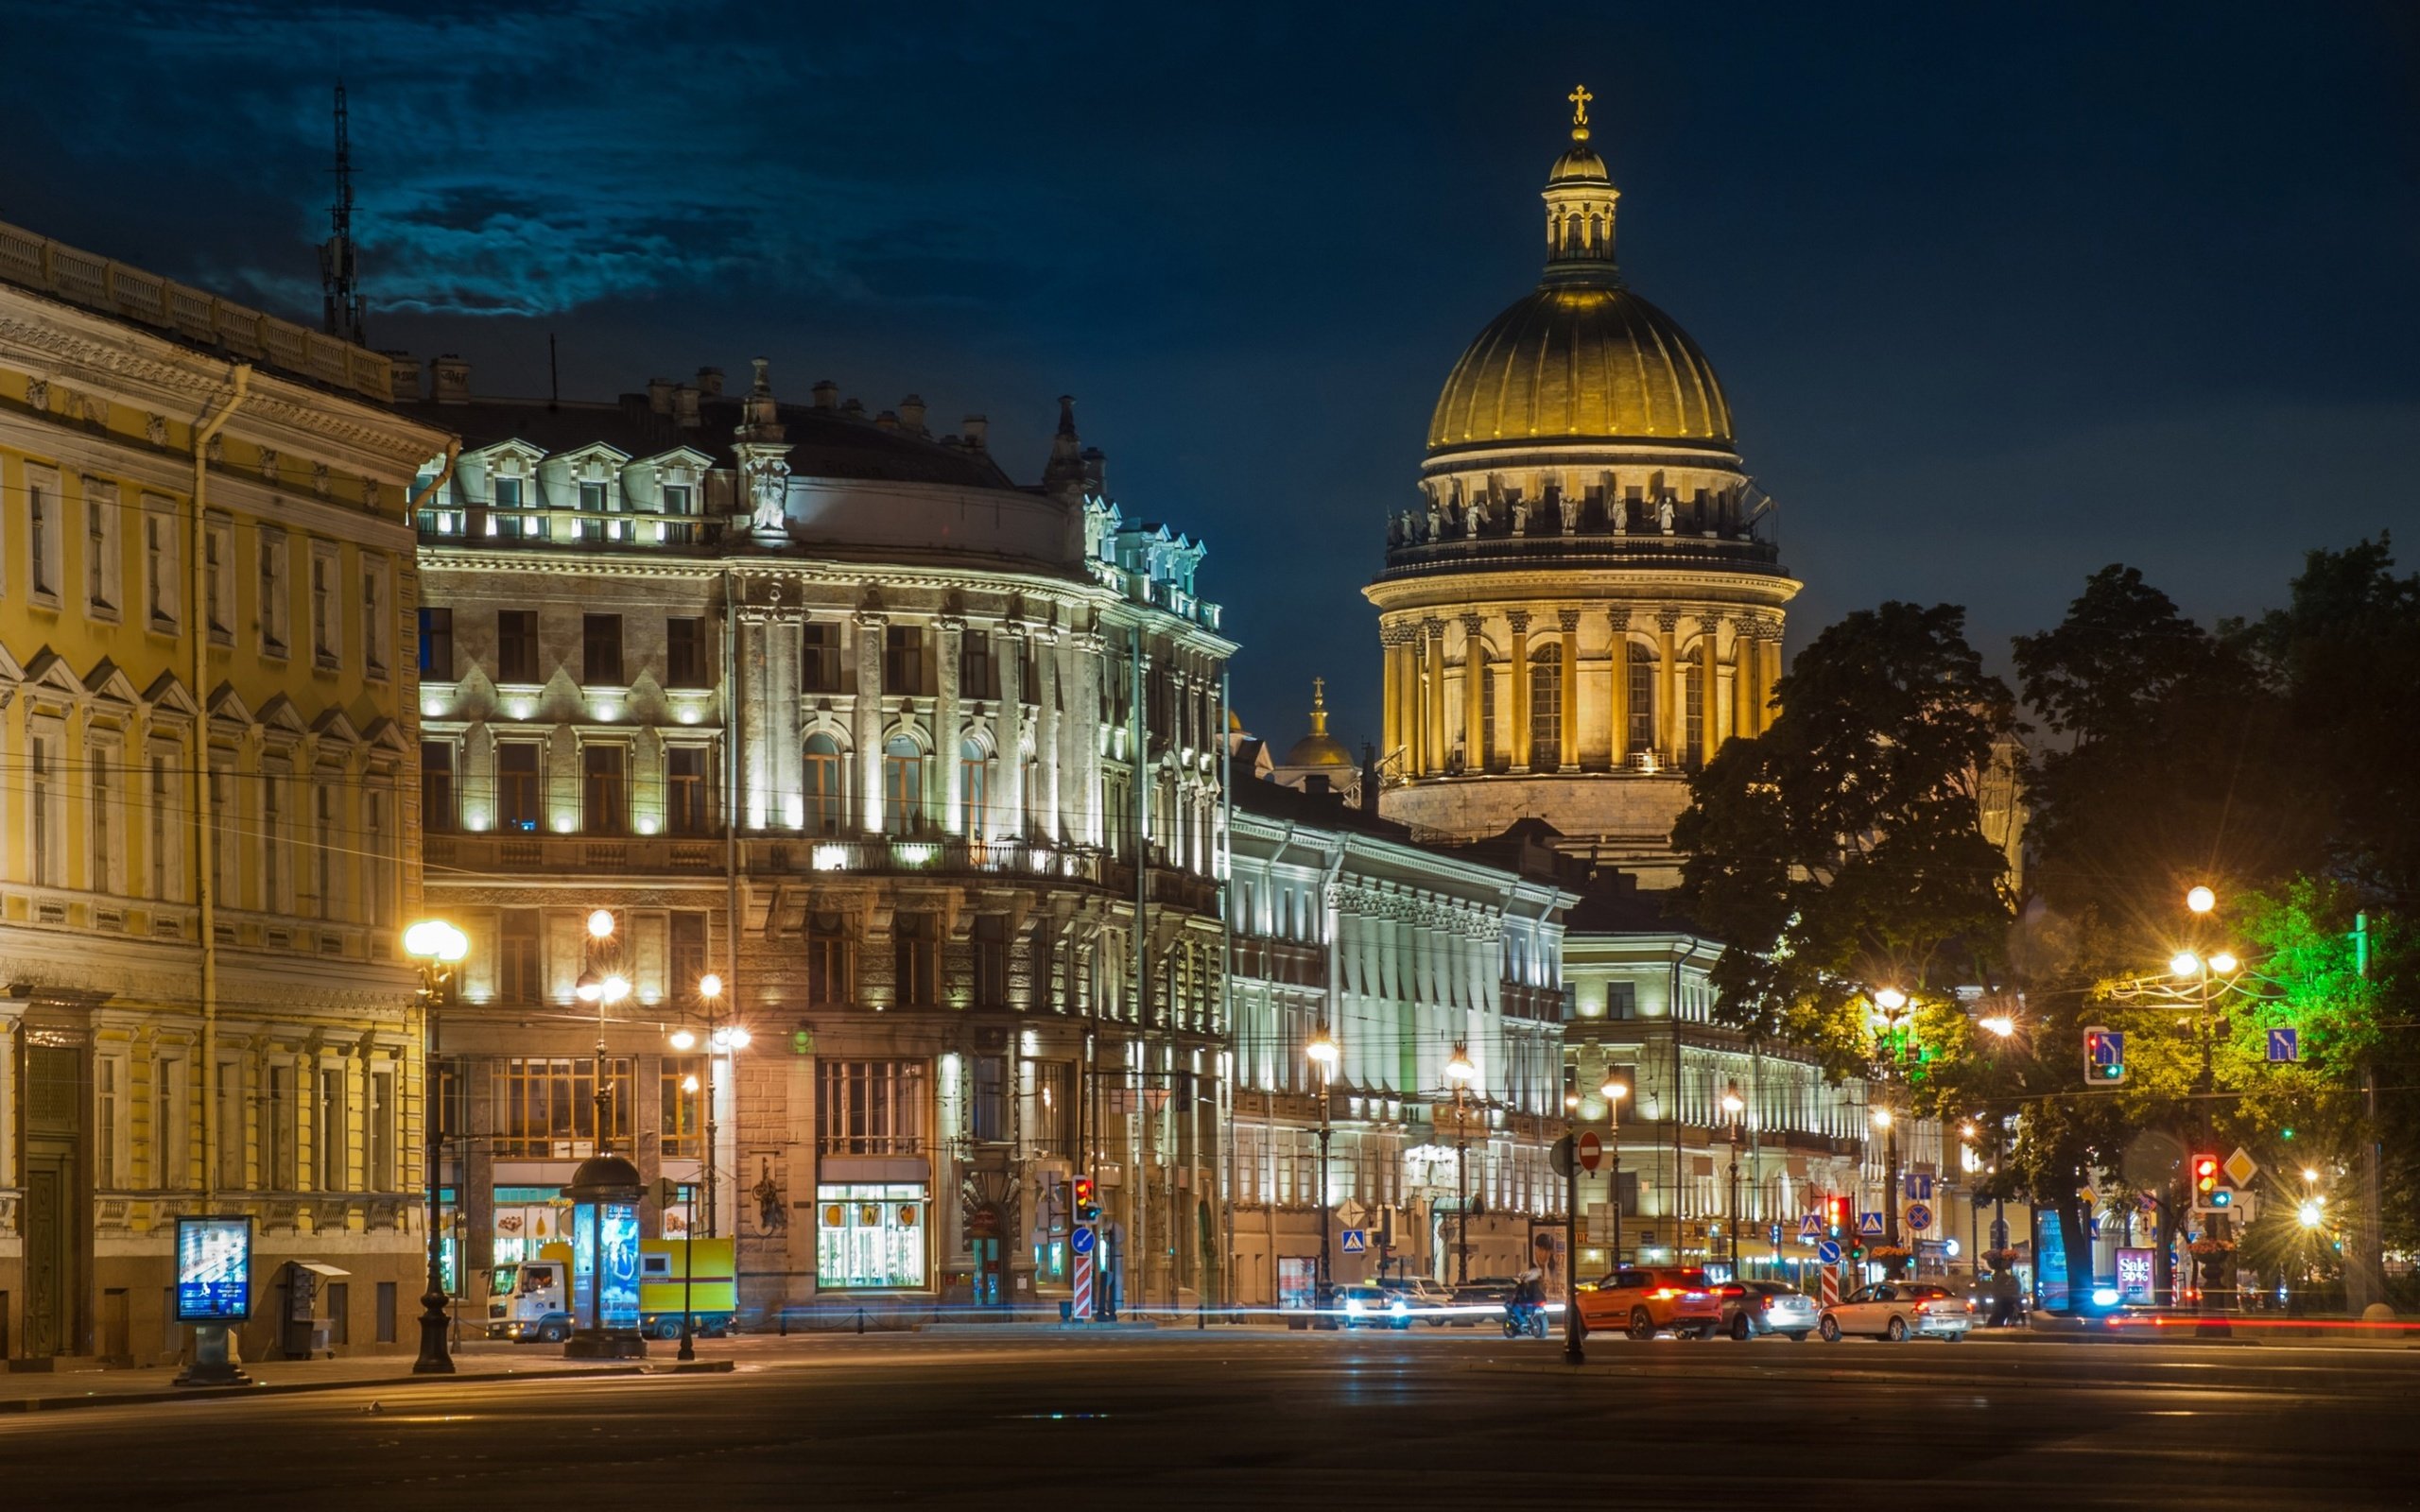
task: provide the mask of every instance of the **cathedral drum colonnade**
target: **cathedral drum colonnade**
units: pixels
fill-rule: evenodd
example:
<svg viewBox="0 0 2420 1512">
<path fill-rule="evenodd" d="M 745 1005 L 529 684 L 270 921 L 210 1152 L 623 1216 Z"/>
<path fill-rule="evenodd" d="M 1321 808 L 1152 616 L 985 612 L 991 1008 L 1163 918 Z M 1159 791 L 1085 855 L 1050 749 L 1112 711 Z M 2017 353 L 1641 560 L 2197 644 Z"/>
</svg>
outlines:
<svg viewBox="0 0 2420 1512">
<path fill-rule="evenodd" d="M 1761 732 L 1780 669 L 1784 608 L 1800 587 L 1779 562 L 1773 505 L 1742 469 L 1726 400 L 1710 364 L 1677 322 L 1626 287 L 1614 256 L 1616 189 L 1588 139 L 1585 90 L 1577 92 L 1572 145 L 1554 164 L 1545 190 L 1547 261 L 1542 282 L 1486 326 L 1454 366 L 1433 412 L 1416 507 L 1391 519 L 1385 569 L 1364 592 L 1379 611 L 1384 658 L 1384 814 L 1440 839 L 1480 839 L 1527 816 L 1547 819 L 1571 849 L 1666 883 L 1670 826 L 1686 802 L 1685 778 L 1732 735 Z"/>
</svg>

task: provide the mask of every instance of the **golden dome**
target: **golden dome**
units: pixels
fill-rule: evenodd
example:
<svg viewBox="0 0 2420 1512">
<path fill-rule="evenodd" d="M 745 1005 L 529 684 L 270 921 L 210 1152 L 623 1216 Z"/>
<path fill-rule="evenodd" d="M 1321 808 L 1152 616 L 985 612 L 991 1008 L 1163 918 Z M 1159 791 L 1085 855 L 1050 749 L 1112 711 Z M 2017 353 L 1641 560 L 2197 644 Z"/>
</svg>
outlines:
<svg viewBox="0 0 2420 1512">
<path fill-rule="evenodd" d="M 1609 171 L 1603 158 L 1582 141 L 1576 143 L 1557 160 L 1549 174 L 1549 184 L 1576 181 L 1610 183 Z"/>
<path fill-rule="evenodd" d="M 1312 730 L 1289 748 L 1281 765 L 1288 767 L 1353 767 L 1356 764 L 1351 753 L 1327 732 L 1328 713 L 1324 706 L 1323 679 L 1314 679 L 1314 702 L 1309 714 Z"/>
<path fill-rule="evenodd" d="M 1505 310 L 1471 344 L 1450 374 L 1435 408 L 1428 438 L 1429 451 L 1518 440 L 1685 440 L 1729 444 L 1733 437 L 1727 402 L 1708 360 L 1677 323 L 1656 307 L 1612 282 L 1550 282 Z"/>
</svg>

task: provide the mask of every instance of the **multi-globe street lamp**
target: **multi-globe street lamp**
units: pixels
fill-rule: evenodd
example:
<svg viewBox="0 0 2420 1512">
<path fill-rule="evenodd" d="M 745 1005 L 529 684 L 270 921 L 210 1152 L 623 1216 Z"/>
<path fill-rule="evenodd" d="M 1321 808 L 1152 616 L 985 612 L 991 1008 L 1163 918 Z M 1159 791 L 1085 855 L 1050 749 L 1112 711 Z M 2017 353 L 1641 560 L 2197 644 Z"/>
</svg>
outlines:
<svg viewBox="0 0 2420 1512">
<path fill-rule="evenodd" d="M 1726 1220 L 1730 1264 L 1733 1280 L 1737 1280 L 1739 1273 L 1738 1232 L 1738 1155 L 1744 1137 L 1743 1116 L 1745 1105 L 1735 1080 L 1728 1085 L 1720 1102 L 1729 1128 L 1728 1207 Z"/>
<path fill-rule="evenodd" d="M 455 1373 L 448 1348 L 448 1297 L 444 1277 L 441 1200 L 442 1101 L 437 1090 L 436 1008 L 455 967 L 468 955 L 468 936 L 448 921 L 434 919 L 415 922 L 403 933 L 403 948 L 421 971 L 424 1041 L 422 1094 L 425 1140 L 424 1175 L 426 1206 L 427 1289 L 423 1297 L 420 1352 L 413 1367 L 415 1373 Z"/>
<path fill-rule="evenodd" d="M 1611 1160 L 1608 1190 L 1613 1219 L 1612 1248 L 1612 1269 L 1618 1270 L 1621 1263 L 1621 1196 L 1619 1187 L 1620 1160 L 1618 1139 L 1619 1102 L 1630 1093 L 1630 1087 L 1609 1069 L 1599 1091 L 1607 1106 L 1608 1136 L 1607 1143 Z"/>
<path fill-rule="evenodd" d="M 704 1179 L 706 1222 L 711 1239 L 717 1234 L 717 1193 L 719 1180 L 717 1104 L 716 1058 L 747 1048 L 752 1037 L 743 1025 L 722 1022 L 722 979 L 710 971 L 700 978 L 695 988 L 699 1015 L 705 1020 L 707 1055 L 702 1092 L 704 1114 Z M 694 1272 L 695 1200 L 693 1195 L 691 1220 L 684 1236 L 683 1314 L 678 1359 L 694 1359 L 691 1298 Z M 672 1049 L 685 1053 L 698 1047 L 699 1036 L 686 1025 L 679 1025 L 666 1037 Z M 695 1077 L 686 1080 L 683 1091 L 699 1091 Z"/>
</svg>

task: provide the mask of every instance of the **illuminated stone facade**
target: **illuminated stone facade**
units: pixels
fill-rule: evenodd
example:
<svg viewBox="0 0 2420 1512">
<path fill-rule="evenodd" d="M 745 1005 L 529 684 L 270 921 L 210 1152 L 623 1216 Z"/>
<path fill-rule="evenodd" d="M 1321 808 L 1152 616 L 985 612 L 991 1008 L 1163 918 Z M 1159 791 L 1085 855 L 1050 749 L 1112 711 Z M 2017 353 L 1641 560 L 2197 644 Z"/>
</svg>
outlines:
<svg viewBox="0 0 2420 1512">
<path fill-rule="evenodd" d="M 822 384 L 808 405 L 777 403 L 763 364 L 746 393 L 724 395 L 717 372 L 604 404 L 475 401 L 463 371 L 441 361 L 434 396 L 414 410 L 466 436 L 460 465 L 419 519 L 428 611 L 423 643 L 431 903 L 475 941 L 442 1045 L 458 1083 L 472 1271 L 529 1251 L 551 1218 L 544 1195 L 595 1142 L 594 1066 L 601 1039 L 613 1088 L 610 1140 L 655 1178 L 699 1187 L 700 1223 L 739 1239 L 744 1314 L 825 1306 L 1051 1305 L 1069 1289 L 1064 1178 L 1088 1164 L 1099 1176 L 1128 1302 L 1167 1306 L 1215 1286 L 1225 1077 L 1217 905 L 1225 657 L 1218 607 L 1196 596 L 1199 544 L 1123 517 L 1066 411 L 1040 486 L 1014 485 L 989 452 L 981 420 L 935 436 L 917 400 L 873 417 Z M 712 1065 L 670 1043 L 683 1024 L 703 1035 L 706 972 L 724 980 L 717 1012 L 750 1030 L 751 1045 Z M 627 980 L 630 997 L 602 1015 L 576 996 L 583 970 Z M 673 1231 L 686 1215 L 648 1204 L 648 1232 Z M 582 928 L 594 909 L 616 919 L 603 946 Z M 717 1149 L 702 1139 L 710 1068 Z"/>
<path fill-rule="evenodd" d="M 442 435 L 390 412 L 385 357 L 11 227 L 0 227 L 0 761 L 10 776 L 0 787 L 0 1355 L 149 1365 L 176 1361 L 189 1340 L 166 1307 L 178 1215 L 244 1214 L 256 1228 L 254 1317 L 239 1340 L 249 1359 L 275 1350 L 286 1261 L 321 1264 L 331 1350 L 405 1349 L 423 1272 L 419 978 L 396 949 L 417 885 L 410 621 L 416 584 L 405 487 Z"/>
</svg>

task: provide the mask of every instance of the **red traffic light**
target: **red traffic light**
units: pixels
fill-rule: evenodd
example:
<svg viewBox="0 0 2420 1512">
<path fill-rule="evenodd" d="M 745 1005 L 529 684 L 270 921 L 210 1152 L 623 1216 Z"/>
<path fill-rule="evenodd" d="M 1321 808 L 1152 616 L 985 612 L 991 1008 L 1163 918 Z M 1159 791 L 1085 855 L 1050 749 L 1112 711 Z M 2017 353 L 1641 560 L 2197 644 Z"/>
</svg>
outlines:
<svg viewBox="0 0 2420 1512">
<path fill-rule="evenodd" d="M 1095 1182 L 1089 1176 L 1078 1176 L 1073 1178 L 1074 1196 L 1073 1201 L 1075 1220 L 1081 1225 L 1097 1222 L 1101 1212 L 1097 1199 Z"/>
<path fill-rule="evenodd" d="M 2200 1194 L 2208 1194 L 2218 1188 L 2220 1177 L 2220 1161 L 2214 1155 L 2196 1155 L 2190 1160 L 2195 1190 Z"/>
</svg>

